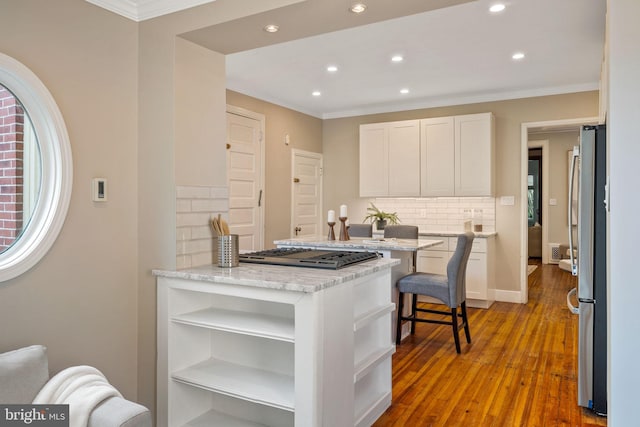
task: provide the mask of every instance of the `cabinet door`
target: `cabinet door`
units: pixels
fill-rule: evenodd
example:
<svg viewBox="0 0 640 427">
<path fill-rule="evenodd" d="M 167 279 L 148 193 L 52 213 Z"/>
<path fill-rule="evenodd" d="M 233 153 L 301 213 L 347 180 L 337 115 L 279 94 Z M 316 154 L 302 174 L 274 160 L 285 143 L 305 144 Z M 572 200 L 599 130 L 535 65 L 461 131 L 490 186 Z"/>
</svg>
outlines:
<svg viewBox="0 0 640 427">
<path fill-rule="evenodd" d="M 421 120 L 421 145 L 420 149 L 421 159 L 421 195 L 429 197 L 448 196 L 454 196 L 454 121 L 453 117 L 441 117 Z"/>
<path fill-rule="evenodd" d="M 388 174 L 389 196 L 420 196 L 420 124 L 418 120 L 409 120 L 389 123 L 389 170 Z"/>
<path fill-rule="evenodd" d="M 487 280 L 487 254 L 472 252 L 469 257 L 467 265 L 466 284 L 466 299 L 487 300 L 487 289 L 488 285 Z"/>
<path fill-rule="evenodd" d="M 494 181 L 493 177 L 494 161 L 494 149 L 493 116 L 490 112 L 472 115 L 458 116 L 454 117 L 455 131 L 455 196 L 492 196 Z"/>
<path fill-rule="evenodd" d="M 384 123 L 377 124 L 361 125 L 360 130 L 359 165 L 359 181 L 360 196 L 364 197 L 389 196 L 389 187 L 388 172 L 389 168 L 388 145 L 388 126 Z"/>
<path fill-rule="evenodd" d="M 447 264 L 453 252 L 434 250 L 423 250 L 418 252 L 417 269 L 419 272 L 423 272 L 446 275 Z"/>
</svg>

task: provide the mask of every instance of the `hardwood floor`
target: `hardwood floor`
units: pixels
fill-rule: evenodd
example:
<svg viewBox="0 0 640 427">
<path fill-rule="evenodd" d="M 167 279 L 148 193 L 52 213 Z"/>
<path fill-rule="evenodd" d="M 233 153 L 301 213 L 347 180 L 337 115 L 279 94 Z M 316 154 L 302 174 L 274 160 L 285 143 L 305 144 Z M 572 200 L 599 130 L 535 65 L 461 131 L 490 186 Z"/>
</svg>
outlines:
<svg viewBox="0 0 640 427">
<path fill-rule="evenodd" d="M 399 345 L 393 359 L 393 403 L 374 426 L 580 426 L 607 426 L 607 420 L 577 406 L 577 316 L 570 313 L 566 306 L 566 293 L 576 285 L 576 278 L 552 265 L 540 265 L 529 277 L 529 304 L 494 303 L 490 309 L 468 309 L 472 341 L 469 346 L 461 334 L 462 354 L 457 356 L 450 327 L 428 324 L 416 324 L 416 335 L 408 337 Z"/>
</svg>

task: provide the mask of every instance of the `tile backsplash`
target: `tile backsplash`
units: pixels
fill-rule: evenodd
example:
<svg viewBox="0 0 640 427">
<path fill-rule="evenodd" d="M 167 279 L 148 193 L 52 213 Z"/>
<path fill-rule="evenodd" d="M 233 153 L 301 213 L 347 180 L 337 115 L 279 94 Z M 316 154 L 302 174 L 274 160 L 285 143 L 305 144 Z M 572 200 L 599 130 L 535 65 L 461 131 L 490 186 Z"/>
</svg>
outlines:
<svg viewBox="0 0 640 427">
<path fill-rule="evenodd" d="M 179 269 L 211 264 L 213 260 L 213 236 L 210 226 L 211 218 L 220 214 L 227 220 L 229 207 L 228 200 L 228 189 L 224 186 L 176 186 L 176 267 Z"/>
<path fill-rule="evenodd" d="M 383 198 L 375 199 L 374 204 L 383 211 L 396 212 L 402 224 L 418 225 L 420 232 L 439 231 L 463 231 L 464 209 L 482 209 L 482 219 L 483 231 L 495 232 L 495 207 L 496 199 L 492 197 L 439 197 L 437 198 Z"/>
</svg>

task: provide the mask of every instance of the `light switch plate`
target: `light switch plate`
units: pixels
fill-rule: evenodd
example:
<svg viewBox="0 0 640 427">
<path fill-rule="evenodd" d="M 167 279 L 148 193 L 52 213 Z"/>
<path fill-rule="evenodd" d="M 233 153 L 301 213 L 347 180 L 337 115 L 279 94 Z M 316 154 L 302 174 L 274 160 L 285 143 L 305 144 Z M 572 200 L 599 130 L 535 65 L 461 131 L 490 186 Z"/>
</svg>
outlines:
<svg viewBox="0 0 640 427">
<path fill-rule="evenodd" d="M 95 202 L 107 202 L 107 178 L 94 178 L 92 181 L 92 200 Z"/>
<path fill-rule="evenodd" d="M 558 199 L 553 198 L 549 199 L 549 205 L 552 206 L 556 206 L 557 204 L 557 200 Z"/>
<path fill-rule="evenodd" d="M 511 206 L 515 205 L 515 196 L 501 196 L 500 200 L 500 204 L 504 206 Z"/>
</svg>

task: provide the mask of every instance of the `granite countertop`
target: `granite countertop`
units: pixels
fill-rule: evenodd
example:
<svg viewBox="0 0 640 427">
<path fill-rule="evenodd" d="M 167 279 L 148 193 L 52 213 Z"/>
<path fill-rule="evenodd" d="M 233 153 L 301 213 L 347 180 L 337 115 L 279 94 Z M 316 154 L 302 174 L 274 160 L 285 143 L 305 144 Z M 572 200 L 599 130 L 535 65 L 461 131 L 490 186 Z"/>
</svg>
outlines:
<svg viewBox="0 0 640 427">
<path fill-rule="evenodd" d="M 434 246 L 442 243 L 442 240 L 420 239 L 383 239 L 377 236 L 370 238 L 361 238 L 353 237 L 349 240 L 345 241 L 337 240 L 329 240 L 325 237 L 317 236 L 305 236 L 297 238 L 279 240 L 273 241 L 276 246 L 308 247 L 311 248 L 326 248 L 348 250 L 355 250 L 353 249 L 376 251 L 416 251 Z"/>
<path fill-rule="evenodd" d="M 430 237 L 434 236 L 441 237 L 455 237 L 460 235 L 464 233 L 464 231 L 447 231 L 440 230 L 436 231 L 420 231 L 419 234 L 420 237 Z M 475 236 L 479 238 L 483 238 L 496 236 L 498 232 L 492 231 L 485 231 L 481 232 L 475 232 Z M 383 231 L 374 231 L 373 234 L 377 237 L 383 235 Z"/>
<path fill-rule="evenodd" d="M 312 293 L 383 270 L 388 269 L 401 263 L 398 259 L 379 258 L 379 259 L 357 264 L 336 270 L 312 268 L 292 267 L 272 265 L 241 263 L 239 267 L 229 268 L 220 268 L 214 265 L 210 265 L 180 270 L 167 270 L 155 269 L 151 272 L 156 276 L 161 277 L 183 279 L 214 283 L 225 284 L 308 293 Z"/>
</svg>

